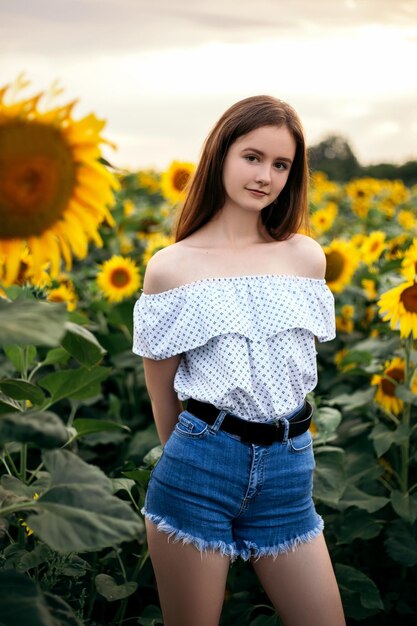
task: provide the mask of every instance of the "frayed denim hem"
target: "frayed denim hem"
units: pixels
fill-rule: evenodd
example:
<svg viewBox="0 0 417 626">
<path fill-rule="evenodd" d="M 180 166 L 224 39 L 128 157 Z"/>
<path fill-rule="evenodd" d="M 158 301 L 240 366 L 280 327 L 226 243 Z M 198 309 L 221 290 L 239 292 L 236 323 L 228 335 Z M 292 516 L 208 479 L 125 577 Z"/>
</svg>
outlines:
<svg viewBox="0 0 417 626">
<path fill-rule="evenodd" d="M 184 544 L 191 544 L 198 549 L 201 554 L 206 553 L 209 551 L 217 551 L 222 555 L 230 558 L 231 562 L 235 561 L 239 555 L 237 550 L 235 544 L 227 544 L 222 541 L 207 541 L 201 538 L 195 537 L 182 531 L 178 530 L 168 523 L 162 517 L 149 513 L 144 508 L 140 511 L 147 519 L 156 525 L 157 529 L 168 534 L 168 542 L 172 537 L 174 543 L 181 542 Z"/>
<path fill-rule="evenodd" d="M 244 540 L 245 547 L 241 549 L 237 548 L 236 543 L 228 544 L 222 541 L 207 541 L 176 529 L 163 518 L 154 514 L 147 512 L 145 508 L 142 508 L 141 513 L 150 521 L 155 524 L 158 530 L 168 534 L 168 542 L 172 537 L 174 543 L 181 542 L 184 544 L 190 544 L 197 548 L 201 554 L 211 551 L 217 551 L 222 555 L 230 558 L 232 563 L 240 556 L 245 562 L 252 558 L 256 561 L 263 557 L 272 557 L 276 559 L 278 555 L 288 553 L 296 550 L 299 545 L 310 542 L 321 534 L 324 528 L 324 523 L 322 518 L 318 515 L 318 522 L 315 528 L 308 532 L 275 546 L 261 547 L 252 542 Z"/>
<path fill-rule="evenodd" d="M 239 551 L 239 556 L 245 561 L 252 559 L 256 561 L 263 557 L 273 557 L 275 560 L 279 555 L 291 552 L 296 550 L 298 546 L 307 543 L 311 541 L 321 534 L 324 528 L 324 523 L 322 518 L 318 515 L 318 522 L 316 527 L 310 531 L 294 538 L 294 539 L 284 542 L 276 546 L 266 547 L 259 547 L 254 543 L 248 541 L 244 541 L 246 548 Z"/>
</svg>

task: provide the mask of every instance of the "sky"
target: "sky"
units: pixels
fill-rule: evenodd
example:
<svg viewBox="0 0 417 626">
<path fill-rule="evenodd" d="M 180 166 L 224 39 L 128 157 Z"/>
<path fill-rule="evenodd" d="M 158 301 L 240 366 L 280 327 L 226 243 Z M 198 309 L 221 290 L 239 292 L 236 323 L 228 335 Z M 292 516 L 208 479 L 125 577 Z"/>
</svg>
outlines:
<svg viewBox="0 0 417 626">
<path fill-rule="evenodd" d="M 80 100 L 74 110 L 75 118 L 93 112 L 108 123 L 102 135 L 117 144 L 117 150 L 104 153 L 117 167 L 133 169 L 148 168 L 165 169 L 173 160 L 196 161 L 205 137 L 225 109 L 238 100 L 255 94 L 270 94 L 288 102 L 298 111 L 304 126 L 308 145 L 313 145 L 332 133 L 345 136 L 362 165 L 384 161 L 402 163 L 417 156 L 417 0 L 5 0 L 0 0 L 0 62 L 2 85 L 12 81 L 23 71 L 31 82 L 33 93 L 47 89 L 55 79 L 65 90 L 61 101 Z"/>
</svg>

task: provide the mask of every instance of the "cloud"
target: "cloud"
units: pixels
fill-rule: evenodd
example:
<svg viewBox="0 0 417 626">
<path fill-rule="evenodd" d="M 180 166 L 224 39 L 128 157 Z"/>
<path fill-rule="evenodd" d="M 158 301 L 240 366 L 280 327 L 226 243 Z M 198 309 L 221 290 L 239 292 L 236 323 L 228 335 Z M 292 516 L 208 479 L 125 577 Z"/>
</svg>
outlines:
<svg viewBox="0 0 417 626">
<path fill-rule="evenodd" d="M 310 144 L 328 132 L 345 133 L 363 163 L 384 158 L 400 160 L 416 152 L 415 84 L 410 78 L 409 59 L 415 58 L 417 43 L 417 3 L 400 0 L 256 0 L 122 0 L 16 0 L 4 4 L 0 12 L 1 61 L 4 81 L 11 80 L 22 70 L 26 71 L 36 90 L 45 88 L 56 78 L 65 88 L 66 99 L 81 98 L 75 112 L 80 115 L 92 110 L 109 121 L 106 135 L 119 144 L 119 151 L 110 157 L 120 165 L 165 167 L 173 158 L 196 159 L 202 142 L 209 129 L 225 108 L 239 99 L 257 93 L 270 93 L 289 101 L 299 112 L 305 124 Z"/>
<path fill-rule="evenodd" d="M 38 0 L 14 0 L 1 8 L 0 33 L 3 52 L 28 52 L 36 54 L 53 54 L 57 57 L 73 54 L 89 54 L 93 51 L 97 52 L 165 49 L 178 46 L 191 46 L 211 42 L 247 43 L 280 36 L 316 36 L 330 28 L 339 32 L 368 23 L 376 25 L 408 26 L 417 20 L 417 7 L 415 2 L 399 0 L 344 0 L 293 0 L 287 3 L 274 0 L 189 0 L 152 0 Z"/>
</svg>

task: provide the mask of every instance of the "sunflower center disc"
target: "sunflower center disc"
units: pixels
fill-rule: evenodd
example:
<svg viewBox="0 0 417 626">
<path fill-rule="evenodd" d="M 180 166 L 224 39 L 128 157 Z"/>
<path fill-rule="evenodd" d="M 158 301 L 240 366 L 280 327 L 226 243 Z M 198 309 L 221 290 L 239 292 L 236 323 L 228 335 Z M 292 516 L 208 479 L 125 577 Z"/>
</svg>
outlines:
<svg viewBox="0 0 417 626">
<path fill-rule="evenodd" d="M 118 288 L 126 286 L 130 281 L 130 276 L 128 272 L 121 268 L 117 268 L 119 269 L 116 269 L 112 272 L 110 281 L 114 287 L 118 287 Z"/>
<path fill-rule="evenodd" d="M 334 250 L 326 255 L 327 259 L 326 281 L 331 282 L 337 280 L 340 276 L 343 270 L 344 264 L 344 259 L 342 255 Z"/>
<path fill-rule="evenodd" d="M 175 172 L 175 174 L 173 178 L 173 185 L 176 190 L 182 192 L 184 189 L 187 183 L 190 176 L 190 175 L 188 171 L 179 169 L 179 170 Z"/>
<path fill-rule="evenodd" d="M 70 149 L 59 129 L 38 122 L 17 120 L 0 125 L 0 238 L 19 238 L 39 235 L 56 222 L 63 213 L 71 196 L 75 181 L 75 165 Z"/>
<path fill-rule="evenodd" d="M 383 377 L 381 385 L 384 394 L 393 397 L 395 396 L 395 385 L 389 380 Z M 404 381 L 404 370 L 397 368 L 393 368 L 386 371 L 386 375 L 400 383 Z"/>
<path fill-rule="evenodd" d="M 409 312 L 413 313 L 417 313 L 417 283 L 405 289 L 401 294 L 400 297 L 405 309 Z"/>
</svg>

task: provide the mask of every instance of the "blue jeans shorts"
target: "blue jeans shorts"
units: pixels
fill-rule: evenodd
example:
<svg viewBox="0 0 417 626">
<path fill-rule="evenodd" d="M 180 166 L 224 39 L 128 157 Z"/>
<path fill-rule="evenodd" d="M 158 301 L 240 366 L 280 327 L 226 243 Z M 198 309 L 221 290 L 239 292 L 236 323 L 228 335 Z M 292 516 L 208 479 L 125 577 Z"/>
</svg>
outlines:
<svg viewBox="0 0 417 626">
<path fill-rule="evenodd" d="M 266 446 L 242 442 L 238 436 L 219 430 L 225 412 L 221 411 L 215 423 L 211 426 L 184 409 L 178 417 L 178 421 L 152 472 L 142 514 L 175 541 L 193 544 L 201 553 L 214 549 L 234 561 L 239 556 L 245 560 L 267 556 L 273 556 L 293 550 L 300 544 L 312 540 L 323 531 L 323 520 L 315 511 L 312 495 L 314 461 L 311 432 L 307 431 L 299 436 Z M 282 418 L 290 420 L 300 407 Z"/>
</svg>

